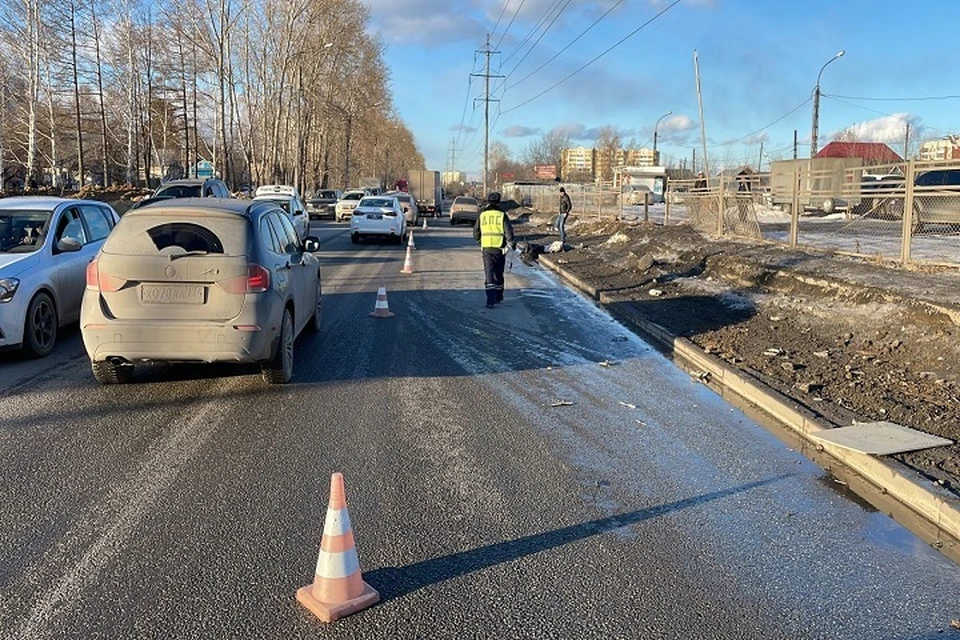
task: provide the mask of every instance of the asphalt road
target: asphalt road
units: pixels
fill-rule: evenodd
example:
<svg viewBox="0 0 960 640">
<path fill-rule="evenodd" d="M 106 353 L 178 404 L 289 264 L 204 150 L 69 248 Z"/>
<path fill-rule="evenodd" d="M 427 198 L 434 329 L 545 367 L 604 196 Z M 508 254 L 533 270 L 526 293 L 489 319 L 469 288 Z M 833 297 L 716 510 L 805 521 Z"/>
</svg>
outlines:
<svg viewBox="0 0 960 640">
<path fill-rule="evenodd" d="M 887 518 L 839 494 L 828 476 L 547 274 L 517 262 L 508 274 L 506 302 L 495 310 L 484 310 L 479 254 L 466 228 L 451 229 L 445 220 L 416 235 L 415 275 L 401 275 L 403 247 L 350 243 L 342 225 L 322 223 L 325 307 L 323 332 L 298 339 L 294 384 L 269 388 L 252 369 L 175 367 L 138 371 L 133 385 L 105 388 L 94 383 L 76 329 L 69 331 L 54 355 L 38 362 L 0 355 L 3 384 L 0 419 L 0 638 L 945 638 L 960 613 L 960 569 Z M 293 599 L 296 589 L 312 581 L 332 471 L 343 471 L 364 576 L 384 596 L 381 604 L 330 626 L 318 622 Z M 369 319 L 380 285 L 386 286 L 394 319 Z"/>
</svg>

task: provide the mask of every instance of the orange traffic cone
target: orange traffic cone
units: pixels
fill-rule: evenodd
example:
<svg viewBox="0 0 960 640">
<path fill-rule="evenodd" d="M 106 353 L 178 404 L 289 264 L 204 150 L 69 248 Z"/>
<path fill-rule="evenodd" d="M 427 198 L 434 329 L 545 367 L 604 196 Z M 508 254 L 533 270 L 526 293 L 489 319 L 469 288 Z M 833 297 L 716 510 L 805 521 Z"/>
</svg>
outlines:
<svg viewBox="0 0 960 640">
<path fill-rule="evenodd" d="M 335 472 L 331 479 L 330 497 L 316 569 L 314 582 L 297 590 L 296 599 L 324 622 L 332 622 L 373 605 L 380 600 L 379 593 L 363 580 L 346 503 L 343 475 Z"/>
<path fill-rule="evenodd" d="M 412 251 L 413 247 L 408 243 L 404 265 L 401 271 L 402 274 L 414 274 L 413 267 Z"/>
<path fill-rule="evenodd" d="M 424 217 L 422 222 L 422 226 L 421 228 L 425 230 L 428 228 L 427 221 L 426 217 Z"/>
<path fill-rule="evenodd" d="M 386 290 L 384 286 L 379 287 L 379 288 L 374 311 L 369 314 L 371 317 L 380 318 L 389 318 L 394 316 L 395 314 L 390 311 L 388 303 Z"/>
<path fill-rule="evenodd" d="M 411 229 L 408 233 L 408 246 L 414 250 L 416 250 L 416 246 L 415 244 L 413 230 Z"/>
</svg>

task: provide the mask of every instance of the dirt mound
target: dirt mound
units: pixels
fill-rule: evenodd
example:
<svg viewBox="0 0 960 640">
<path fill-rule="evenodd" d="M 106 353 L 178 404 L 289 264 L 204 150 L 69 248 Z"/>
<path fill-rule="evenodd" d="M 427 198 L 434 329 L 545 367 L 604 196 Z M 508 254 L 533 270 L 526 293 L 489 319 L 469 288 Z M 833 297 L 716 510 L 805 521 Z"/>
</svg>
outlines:
<svg viewBox="0 0 960 640">
<path fill-rule="evenodd" d="M 909 273 L 843 256 L 797 251 L 762 244 L 709 239 L 687 226 L 632 225 L 611 221 L 583 221 L 571 228 L 571 249 L 560 259 L 564 267 L 597 289 L 628 296 L 633 311 L 693 342 L 810 409 L 825 421 L 841 427 L 856 422 L 887 420 L 960 442 L 960 324 L 960 308 L 941 294 L 938 300 L 922 300 L 940 287 L 960 293 L 960 273 Z M 960 494 L 960 443 L 955 445 L 895 456 L 899 460 Z M 549 225 L 521 230 L 545 243 L 551 239 Z"/>
</svg>

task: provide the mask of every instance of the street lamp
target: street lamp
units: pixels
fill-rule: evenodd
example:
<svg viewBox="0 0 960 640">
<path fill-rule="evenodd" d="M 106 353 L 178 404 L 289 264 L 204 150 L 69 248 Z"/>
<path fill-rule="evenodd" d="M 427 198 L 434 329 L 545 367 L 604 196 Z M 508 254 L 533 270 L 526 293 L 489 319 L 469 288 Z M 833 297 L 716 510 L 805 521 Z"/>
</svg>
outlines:
<svg viewBox="0 0 960 640">
<path fill-rule="evenodd" d="M 657 155 L 657 148 L 658 126 L 661 121 L 668 116 L 672 115 L 672 109 L 659 118 L 656 122 L 654 127 L 653 144 L 653 158 L 654 166 L 659 166 L 659 163 Z"/>
<path fill-rule="evenodd" d="M 812 124 L 811 141 L 811 148 L 810 157 L 812 158 L 816 156 L 818 149 L 817 143 L 818 139 L 819 117 L 819 101 L 821 93 L 820 88 L 820 79 L 824 70 L 828 65 L 841 57 L 845 54 L 845 50 L 840 50 L 836 55 L 825 63 L 821 68 L 817 77 L 817 81 L 814 92 L 813 120 Z"/>
</svg>

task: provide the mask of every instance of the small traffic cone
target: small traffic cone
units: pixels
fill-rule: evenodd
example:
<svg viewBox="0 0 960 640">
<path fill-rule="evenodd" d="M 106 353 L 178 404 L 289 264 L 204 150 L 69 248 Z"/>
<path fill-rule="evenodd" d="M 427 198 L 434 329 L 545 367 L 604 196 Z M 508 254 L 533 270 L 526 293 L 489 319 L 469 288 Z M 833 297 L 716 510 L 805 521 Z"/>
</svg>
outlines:
<svg viewBox="0 0 960 640">
<path fill-rule="evenodd" d="M 408 246 L 414 250 L 416 250 L 416 246 L 415 244 L 413 230 L 411 229 L 408 233 Z"/>
<path fill-rule="evenodd" d="M 379 288 L 374 311 L 369 314 L 369 316 L 377 318 L 389 318 L 394 316 L 395 314 L 390 311 L 388 303 L 386 290 L 384 286 L 379 287 Z"/>
<path fill-rule="evenodd" d="M 380 600 L 379 593 L 363 580 L 346 503 L 343 475 L 335 472 L 331 478 L 330 498 L 323 531 L 322 540 L 313 583 L 297 590 L 296 599 L 324 622 L 332 622 L 373 605 Z"/>
<path fill-rule="evenodd" d="M 402 274 L 413 274 L 412 246 L 408 243 L 405 260 L 403 267 L 401 271 Z"/>
<path fill-rule="evenodd" d="M 422 221 L 422 226 L 421 228 L 425 230 L 428 228 L 427 221 L 426 217 L 424 217 Z"/>
</svg>

